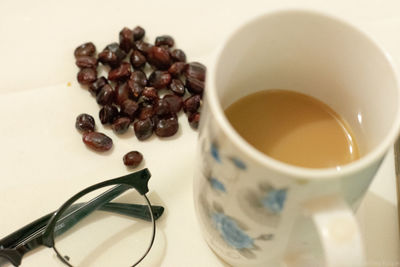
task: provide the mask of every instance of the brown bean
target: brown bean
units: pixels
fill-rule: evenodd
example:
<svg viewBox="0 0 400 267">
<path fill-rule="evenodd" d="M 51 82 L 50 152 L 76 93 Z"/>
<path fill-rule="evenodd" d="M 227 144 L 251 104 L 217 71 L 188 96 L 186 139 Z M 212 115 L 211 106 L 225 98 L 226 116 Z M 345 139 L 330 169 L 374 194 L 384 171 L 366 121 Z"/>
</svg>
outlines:
<svg viewBox="0 0 400 267">
<path fill-rule="evenodd" d="M 133 30 L 133 36 L 135 41 L 141 40 L 145 35 L 145 30 L 140 26 L 136 26 Z"/>
<path fill-rule="evenodd" d="M 158 120 L 155 131 L 156 135 L 160 137 L 169 137 L 174 135 L 178 130 L 179 126 L 178 121 L 176 117 L 169 117 L 171 118 L 160 119 Z"/>
<path fill-rule="evenodd" d="M 120 134 L 121 134 L 125 133 L 128 129 L 130 125 L 131 121 L 130 118 L 125 117 L 121 117 L 117 119 L 112 123 L 111 127 L 115 133 Z"/>
<path fill-rule="evenodd" d="M 142 53 L 143 55 L 147 56 L 147 55 L 149 51 L 152 46 L 152 45 L 148 43 L 141 40 L 135 42 L 136 49 Z"/>
<path fill-rule="evenodd" d="M 202 81 L 192 77 L 187 77 L 186 80 L 186 87 L 190 93 L 195 94 L 202 95 L 205 87 L 204 81 Z"/>
<path fill-rule="evenodd" d="M 176 62 L 172 64 L 168 70 L 169 73 L 174 77 L 179 77 L 183 72 L 186 67 L 186 63 L 182 62 Z"/>
<path fill-rule="evenodd" d="M 96 96 L 97 94 L 100 90 L 105 84 L 108 84 L 108 80 L 103 76 L 102 76 L 98 78 L 89 86 L 89 91 L 90 91 L 92 95 Z"/>
<path fill-rule="evenodd" d="M 183 103 L 183 109 L 185 113 L 193 113 L 197 112 L 197 111 L 200 106 L 201 102 L 201 97 L 198 95 L 194 95 L 186 99 Z"/>
<path fill-rule="evenodd" d="M 189 114 L 188 119 L 188 121 L 191 127 L 195 129 L 197 129 L 199 124 L 200 117 L 200 113 L 197 112 Z"/>
<path fill-rule="evenodd" d="M 162 71 L 156 70 L 150 74 L 148 81 L 149 85 L 157 89 L 160 89 L 167 88 L 170 83 L 172 79 L 171 75 L 166 71 Z"/>
<path fill-rule="evenodd" d="M 158 92 L 154 87 L 145 87 L 142 93 L 142 96 L 143 100 L 147 102 L 154 103 L 158 102 L 159 99 Z"/>
<path fill-rule="evenodd" d="M 146 86 L 148 81 L 147 80 L 146 74 L 142 71 L 140 70 L 136 70 L 132 72 L 129 79 L 136 83 L 137 83 L 143 86 Z"/>
<path fill-rule="evenodd" d="M 171 53 L 171 57 L 173 61 L 178 62 L 186 62 L 186 55 L 183 50 L 179 49 L 174 49 Z"/>
<path fill-rule="evenodd" d="M 138 166 L 139 166 L 143 159 L 143 155 L 140 152 L 136 151 L 132 151 L 124 155 L 123 160 L 124 164 L 129 167 L 134 168 L 135 168 Z"/>
<path fill-rule="evenodd" d="M 171 36 L 167 35 L 164 35 L 156 37 L 155 44 L 157 46 L 162 46 L 173 47 L 174 45 L 174 40 Z"/>
<path fill-rule="evenodd" d="M 153 124 L 151 118 L 147 118 L 143 120 L 139 120 L 134 123 L 134 131 L 136 136 L 138 140 L 145 140 L 152 136 L 153 130 Z"/>
<path fill-rule="evenodd" d="M 200 81 L 204 82 L 205 80 L 206 71 L 206 67 L 202 64 L 198 62 L 192 62 L 187 64 L 185 69 L 184 74 L 186 77 L 187 78 L 194 78 Z"/>
<path fill-rule="evenodd" d="M 137 100 L 141 95 L 145 87 L 140 84 L 132 81 L 133 80 L 128 80 L 128 84 L 134 99 Z"/>
<path fill-rule="evenodd" d="M 97 151 L 102 152 L 108 151 L 112 148 L 113 142 L 111 138 L 104 134 L 99 132 L 85 132 L 82 139 L 85 144 L 90 148 Z"/>
<path fill-rule="evenodd" d="M 138 106 L 137 102 L 133 101 L 134 100 L 126 99 L 121 105 L 121 114 L 125 115 L 131 119 L 132 120 L 136 119 L 135 118 L 136 112 L 137 111 L 139 106 Z"/>
<path fill-rule="evenodd" d="M 91 115 L 83 113 L 77 116 L 75 125 L 76 129 L 77 129 L 82 132 L 91 132 L 95 130 L 95 121 L 93 117 Z"/>
<path fill-rule="evenodd" d="M 119 47 L 127 53 L 134 47 L 134 40 L 133 31 L 130 29 L 126 27 L 125 27 L 120 31 L 119 36 Z"/>
<path fill-rule="evenodd" d="M 113 103 L 115 96 L 115 92 L 111 85 L 110 84 L 106 84 L 101 88 L 96 97 L 96 100 L 99 105 L 110 105 Z"/>
<path fill-rule="evenodd" d="M 116 68 L 111 70 L 108 75 L 108 79 L 111 81 L 123 81 L 128 79 L 131 74 L 131 66 L 129 63 L 125 62 L 124 61 L 121 65 Z"/>
<path fill-rule="evenodd" d="M 76 65 L 80 68 L 96 68 L 97 66 L 97 59 L 91 56 L 78 56 L 76 60 Z"/>
<path fill-rule="evenodd" d="M 117 105 L 121 105 L 124 101 L 132 97 L 132 94 L 131 89 L 126 81 L 123 83 L 119 83 L 116 88 L 115 101 L 115 102 Z"/>
<path fill-rule="evenodd" d="M 170 82 L 169 88 L 173 93 L 179 96 L 184 96 L 185 92 L 185 87 L 182 81 L 178 79 L 172 79 L 171 84 Z"/>
<path fill-rule="evenodd" d="M 99 117 L 102 124 L 110 124 L 114 122 L 118 116 L 119 114 L 118 108 L 116 106 L 110 105 L 105 105 L 104 108 L 103 106 L 99 112 Z"/>
<path fill-rule="evenodd" d="M 95 54 L 96 50 L 96 49 L 95 45 L 91 42 L 87 42 L 77 47 L 74 52 L 75 57 L 86 56 L 92 56 Z"/>
<path fill-rule="evenodd" d="M 145 105 L 143 101 L 141 105 L 140 104 L 138 119 L 140 120 L 144 120 L 148 118 L 151 118 L 154 114 L 154 107 L 151 105 Z"/>
<path fill-rule="evenodd" d="M 146 62 L 147 61 L 145 56 L 140 52 L 137 50 L 136 50 L 132 52 L 130 58 L 130 62 L 134 68 L 143 68 L 145 66 Z"/>
<path fill-rule="evenodd" d="M 167 102 L 170 107 L 171 112 L 173 113 L 177 113 L 181 110 L 183 105 L 183 101 L 181 97 L 178 96 L 173 94 L 168 94 L 170 95 L 164 95 L 163 99 L 162 100 L 166 102 Z"/>
<path fill-rule="evenodd" d="M 148 50 L 147 57 L 147 59 L 148 63 L 158 69 L 163 70 L 167 70 L 170 66 L 172 62 L 170 55 L 168 50 L 162 47 L 154 46 Z"/>
<path fill-rule="evenodd" d="M 97 72 L 95 69 L 91 68 L 83 68 L 78 72 L 77 77 L 78 82 L 83 85 L 89 85 L 93 83 L 97 78 Z"/>
</svg>

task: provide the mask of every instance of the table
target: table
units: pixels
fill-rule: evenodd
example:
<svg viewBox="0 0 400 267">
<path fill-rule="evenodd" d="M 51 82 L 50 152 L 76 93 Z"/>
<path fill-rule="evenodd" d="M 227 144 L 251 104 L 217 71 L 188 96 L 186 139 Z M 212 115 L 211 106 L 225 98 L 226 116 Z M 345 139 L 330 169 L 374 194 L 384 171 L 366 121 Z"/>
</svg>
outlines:
<svg viewBox="0 0 400 267">
<path fill-rule="evenodd" d="M 0 91 L 0 146 L 2 150 L 0 157 L 2 173 L 0 180 L 0 209 L 2 213 L 0 224 L 0 237 L 5 235 L 50 211 L 55 209 L 74 193 L 91 184 L 128 173 L 122 162 L 122 157 L 127 151 L 135 149 L 143 152 L 145 159 L 144 167 L 148 167 L 152 172 L 150 197 L 154 203 L 166 206 L 166 213 L 158 223 L 156 242 L 149 256 L 145 259 L 143 266 L 226 266 L 210 249 L 200 235 L 193 208 L 192 189 L 192 176 L 195 154 L 197 133 L 188 126 L 184 114 L 180 119 L 180 129 L 177 135 L 169 140 L 160 140 L 154 137 L 144 142 L 138 142 L 131 131 L 120 138 L 97 123 L 98 127 L 114 139 L 116 148 L 105 155 L 99 155 L 85 148 L 74 126 L 76 116 L 82 112 L 97 115 L 98 106 L 88 92 L 80 87 L 75 80 L 77 70 L 72 54 L 74 48 L 83 42 L 92 41 L 101 49 L 112 40 L 116 41 L 119 30 L 124 26 L 143 25 L 151 41 L 160 34 L 171 34 L 175 39 L 178 47 L 184 49 L 190 61 L 199 61 L 209 65 L 214 49 L 229 32 L 249 18 L 261 13 L 282 8 L 307 8 L 324 11 L 341 17 L 355 24 L 375 37 L 393 57 L 396 62 L 400 63 L 400 2 L 395 0 L 381 1 L 368 0 L 361 2 L 340 0 L 325 2 L 315 0 L 287 1 L 177 1 L 93 1 L 56 1 L 44 0 L 40 2 L 2 0 L 0 4 L 0 49 L 2 53 L 0 69 L 1 76 Z M 368 266 L 400 266 L 399 224 L 398 220 L 394 170 L 393 151 L 390 150 L 357 213 L 366 243 Z M 41 249 L 23 259 L 23 266 L 62 266 L 56 259 L 52 250 Z"/>
</svg>

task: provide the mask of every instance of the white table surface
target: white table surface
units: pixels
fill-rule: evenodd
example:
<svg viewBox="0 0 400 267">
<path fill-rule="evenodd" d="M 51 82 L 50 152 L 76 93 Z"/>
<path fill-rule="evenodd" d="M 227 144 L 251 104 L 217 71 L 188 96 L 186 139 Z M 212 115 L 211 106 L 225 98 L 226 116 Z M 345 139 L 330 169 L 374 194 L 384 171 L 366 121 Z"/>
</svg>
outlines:
<svg viewBox="0 0 400 267">
<path fill-rule="evenodd" d="M 115 148 L 105 155 L 99 155 L 85 148 L 74 126 L 76 116 L 83 112 L 95 115 L 97 121 L 98 106 L 88 92 L 81 88 L 75 81 L 77 69 L 74 64 L 73 49 L 82 42 L 93 41 L 99 50 L 112 41 L 117 41 L 118 32 L 124 26 L 143 25 L 151 42 L 157 35 L 169 34 L 174 37 L 178 47 L 185 51 L 190 61 L 210 62 L 210 55 L 226 34 L 252 16 L 268 11 L 287 7 L 308 8 L 324 11 L 346 19 L 368 32 L 378 40 L 394 58 L 400 64 L 400 4 L 399 0 L 330 1 L 304 0 L 294 2 L 286 0 L 268 1 L 180 1 L 176 0 L 162 1 L 96 1 L 92 0 L 78 1 L 21 1 L 1 0 L 0 5 L 0 119 L 0 165 L 2 173 L 0 177 L 0 236 L 4 236 L 31 221 L 56 208 L 77 191 L 97 182 L 122 175 L 129 172 L 122 163 L 122 156 L 128 151 L 136 149 L 143 152 L 146 161 L 141 167 L 148 167 L 152 171 L 150 199 L 156 204 L 163 204 L 167 210 L 158 224 L 156 242 L 142 266 L 225 266 L 207 246 L 200 234 L 193 209 L 192 190 L 192 176 L 197 133 L 188 126 L 185 115 L 181 117 L 179 134 L 169 140 L 160 140 L 154 137 L 145 142 L 138 142 L 131 131 L 122 137 L 115 136 L 110 129 L 105 129 L 98 123 L 98 129 L 113 137 Z M 390 150 L 357 214 L 364 235 L 369 266 L 400 266 L 399 232 L 393 154 Z M 22 266 L 61 266 L 50 249 L 42 249 L 25 257 Z"/>
</svg>

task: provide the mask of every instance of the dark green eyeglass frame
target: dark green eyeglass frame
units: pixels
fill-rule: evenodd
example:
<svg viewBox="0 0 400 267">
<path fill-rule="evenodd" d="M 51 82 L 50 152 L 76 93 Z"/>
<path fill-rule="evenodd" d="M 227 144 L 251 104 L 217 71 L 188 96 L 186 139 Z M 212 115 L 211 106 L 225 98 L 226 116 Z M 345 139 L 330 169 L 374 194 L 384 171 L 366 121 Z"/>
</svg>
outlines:
<svg viewBox="0 0 400 267">
<path fill-rule="evenodd" d="M 148 182 L 151 176 L 149 169 L 145 169 L 117 178 L 108 180 L 91 186 L 84 189 L 73 196 L 68 200 L 56 211 L 48 214 L 34 221 L 0 240 L 0 266 L 2 258 L 7 260 L 15 266 L 19 266 L 24 255 L 28 252 L 42 245 L 53 248 L 60 260 L 68 266 L 72 266 L 57 250 L 55 246 L 54 238 L 68 230 L 85 217 L 97 209 L 129 216 L 135 218 L 146 220 L 152 222 L 153 234 L 148 248 L 144 254 L 133 266 L 136 266 L 149 252 L 154 241 L 155 235 L 155 221 L 163 214 L 164 208 L 161 206 L 152 206 L 146 195 L 148 191 Z M 131 188 L 135 189 L 139 194 L 143 196 L 147 203 L 147 205 L 120 203 L 109 202 Z M 117 185 L 91 200 L 87 202 L 73 204 L 84 195 L 101 188 L 113 185 Z M 150 206 L 152 212 L 148 211 Z"/>
</svg>

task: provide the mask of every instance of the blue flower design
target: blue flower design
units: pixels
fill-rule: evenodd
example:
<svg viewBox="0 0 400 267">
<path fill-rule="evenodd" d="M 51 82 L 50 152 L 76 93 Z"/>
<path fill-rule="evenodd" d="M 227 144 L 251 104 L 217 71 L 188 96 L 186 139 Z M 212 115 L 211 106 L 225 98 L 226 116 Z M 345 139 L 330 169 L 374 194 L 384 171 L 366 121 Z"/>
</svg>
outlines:
<svg viewBox="0 0 400 267">
<path fill-rule="evenodd" d="M 218 146 L 217 148 L 216 144 L 212 143 L 211 146 L 211 154 L 216 161 L 220 163 L 221 163 L 221 159 L 219 153 Z"/>
<path fill-rule="evenodd" d="M 226 192 L 226 188 L 225 188 L 224 184 L 217 179 L 213 177 L 209 178 L 209 181 L 212 187 L 217 190 L 219 191 Z"/>
<path fill-rule="evenodd" d="M 243 231 L 238 225 L 236 221 L 222 213 L 212 213 L 212 219 L 218 231 L 226 242 L 233 247 L 237 249 L 249 249 L 254 247 L 254 240 Z"/>
<path fill-rule="evenodd" d="M 246 169 L 246 167 L 245 163 L 241 160 L 235 157 L 231 157 L 231 160 L 237 168 L 244 170 Z"/>
<path fill-rule="evenodd" d="M 278 213 L 282 211 L 284 204 L 284 203 L 286 199 L 287 189 L 280 189 L 278 190 L 272 190 L 267 193 L 267 194 L 261 201 L 264 207 L 265 208 L 271 212 L 276 213 Z"/>
</svg>

